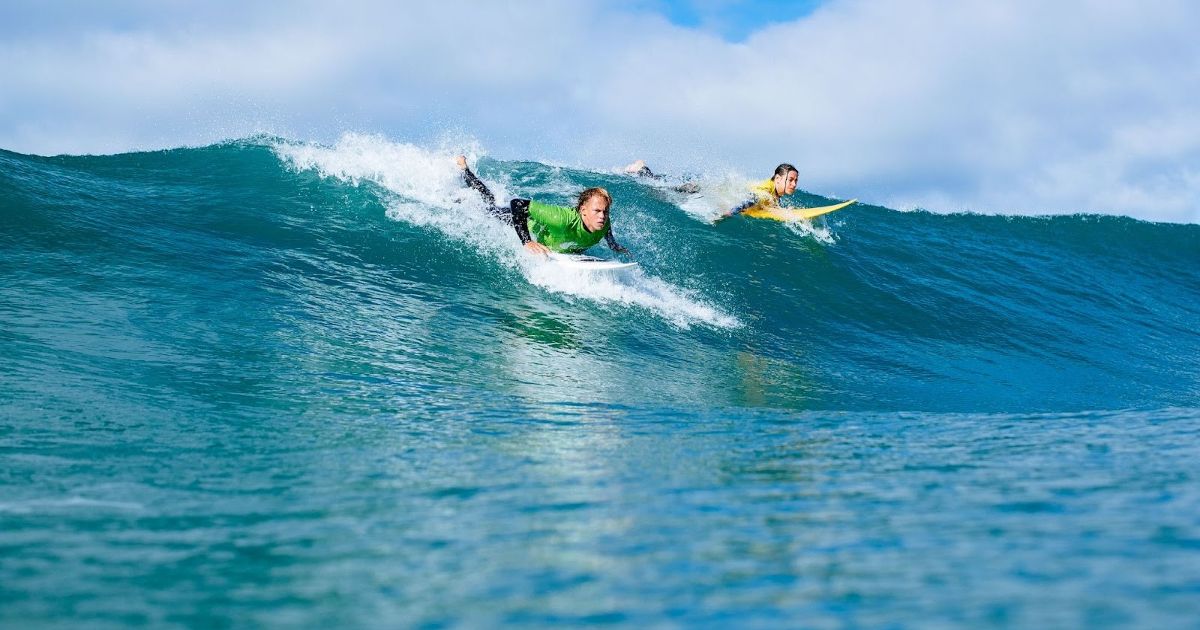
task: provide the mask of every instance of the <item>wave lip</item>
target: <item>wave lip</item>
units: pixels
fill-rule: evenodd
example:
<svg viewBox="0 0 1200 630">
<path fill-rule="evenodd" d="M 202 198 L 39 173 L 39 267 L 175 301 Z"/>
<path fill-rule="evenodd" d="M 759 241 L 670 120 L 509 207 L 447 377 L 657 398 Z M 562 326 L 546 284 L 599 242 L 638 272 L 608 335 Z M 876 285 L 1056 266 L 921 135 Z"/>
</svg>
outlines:
<svg viewBox="0 0 1200 630">
<path fill-rule="evenodd" d="M 737 327 L 738 320 L 690 293 L 639 270 L 621 277 L 559 273 L 550 265 L 539 264 L 524 253 L 511 228 L 485 215 L 475 192 L 464 188 L 460 175 L 453 163 L 454 152 L 446 150 L 429 150 L 409 144 L 395 143 L 378 136 L 346 134 L 332 148 L 313 145 L 280 144 L 273 149 L 292 168 L 312 171 L 354 186 L 370 183 L 378 187 L 389 218 L 415 226 L 435 229 L 443 235 L 485 253 L 498 263 L 521 272 L 530 283 L 552 292 L 602 303 L 637 307 L 656 313 L 673 324 L 682 327 L 701 324 L 722 328 Z M 489 182 L 500 199 L 511 197 L 509 181 Z M 571 193 L 575 187 L 550 184 L 532 188 Z"/>
</svg>

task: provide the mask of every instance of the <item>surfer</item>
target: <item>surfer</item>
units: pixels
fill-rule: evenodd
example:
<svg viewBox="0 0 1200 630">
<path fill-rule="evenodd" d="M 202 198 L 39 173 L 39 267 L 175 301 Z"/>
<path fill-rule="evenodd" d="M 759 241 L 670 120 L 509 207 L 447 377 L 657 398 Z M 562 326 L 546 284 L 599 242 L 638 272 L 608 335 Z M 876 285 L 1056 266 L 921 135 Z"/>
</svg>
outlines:
<svg viewBox="0 0 1200 630">
<path fill-rule="evenodd" d="M 624 171 L 628 174 L 638 177 L 657 180 L 661 180 L 666 179 L 664 175 L 654 173 L 645 163 L 644 160 L 639 159 L 625 167 Z M 672 187 L 672 190 L 683 193 L 692 194 L 699 192 L 699 186 L 696 182 L 690 181 L 686 181 L 683 183 Z"/>
<path fill-rule="evenodd" d="M 643 177 L 652 179 L 661 180 L 665 176 L 652 172 L 642 159 L 638 159 L 624 168 L 625 173 L 639 177 Z"/>
<path fill-rule="evenodd" d="M 772 209 L 780 207 L 780 198 L 794 194 L 798 181 L 798 170 L 793 166 L 783 162 L 776 168 L 772 177 L 756 184 L 751 187 L 752 197 L 720 217 L 725 218 L 753 209 Z"/>
<path fill-rule="evenodd" d="M 776 168 L 772 177 L 749 187 L 752 197 L 720 216 L 718 220 L 732 216 L 753 209 L 767 210 L 780 207 L 780 198 L 794 194 L 798 181 L 798 170 L 790 164 L 782 163 Z M 639 159 L 625 167 L 625 172 L 633 176 L 661 180 L 664 176 L 652 172 L 644 161 Z M 683 185 L 673 188 L 679 192 L 692 193 L 698 192 L 699 188 L 695 182 L 687 182 Z"/>
<path fill-rule="evenodd" d="M 539 255 L 554 253 L 580 254 L 603 239 L 611 250 L 627 255 L 628 250 L 616 242 L 612 234 L 609 213 L 612 202 L 611 196 L 604 188 L 594 187 L 582 191 L 574 208 L 545 204 L 529 199 L 513 198 L 507 207 L 496 205 L 494 195 L 468 167 L 464 155 L 455 157 L 456 163 L 463 173 L 464 180 L 469 187 L 479 192 L 486 203 L 489 213 L 512 225 L 526 250 Z"/>
</svg>

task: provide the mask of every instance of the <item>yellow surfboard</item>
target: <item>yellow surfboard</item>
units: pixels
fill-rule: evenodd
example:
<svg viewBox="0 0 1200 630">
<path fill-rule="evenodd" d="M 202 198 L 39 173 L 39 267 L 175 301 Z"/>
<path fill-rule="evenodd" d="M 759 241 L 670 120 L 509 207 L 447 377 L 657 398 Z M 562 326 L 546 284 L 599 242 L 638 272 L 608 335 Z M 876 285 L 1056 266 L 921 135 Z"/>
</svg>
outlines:
<svg viewBox="0 0 1200 630">
<path fill-rule="evenodd" d="M 813 218 L 842 209 L 857 202 L 857 198 L 847 201 L 832 205 L 813 208 L 768 208 L 764 209 L 756 208 L 742 212 L 743 216 L 781 221 L 811 220 Z"/>
</svg>

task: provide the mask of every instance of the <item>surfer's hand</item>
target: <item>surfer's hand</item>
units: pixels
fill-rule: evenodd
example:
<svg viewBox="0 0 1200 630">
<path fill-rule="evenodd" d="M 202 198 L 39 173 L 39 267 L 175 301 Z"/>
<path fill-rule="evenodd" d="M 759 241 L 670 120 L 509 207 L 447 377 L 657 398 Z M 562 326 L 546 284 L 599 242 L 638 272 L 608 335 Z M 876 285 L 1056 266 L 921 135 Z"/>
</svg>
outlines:
<svg viewBox="0 0 1200 630">
<path fill-rule="evenodd" d="M 616 253 L 625 255 L 629 255 L 629 250 L 622 246 L 618 245 L 612 248 Z"/>
<path fill-rule="evenodd" d="M 524 248 L 531 253 L 542 256 L 548 256 L 551 252 L 547 247 L 536 241 L 530 241 L 524 244 Z"/>
<path fill-rule="evenodd" d="M 460 155 L 455 157 L 455 162 L 458 167 L 464 171 L 467 167 L 467 162 L 465 156 Z"/>
</svg>

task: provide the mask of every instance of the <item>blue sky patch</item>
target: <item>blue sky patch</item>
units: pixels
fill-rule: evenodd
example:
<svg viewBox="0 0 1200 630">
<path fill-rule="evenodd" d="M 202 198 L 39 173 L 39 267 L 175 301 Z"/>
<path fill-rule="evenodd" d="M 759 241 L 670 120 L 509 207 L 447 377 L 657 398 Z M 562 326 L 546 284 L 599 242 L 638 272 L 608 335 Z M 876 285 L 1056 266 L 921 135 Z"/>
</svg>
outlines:
<svg viewBox="0 0 1200 630">
<path fill-rule="evenodd" d="M 755 31 L 775 23 L 790 22 L 808 15 L 823 4 L 825 0 L 646 0 L 645 6 L 663 15 L 674 24 L 714 33 L 729 41 L 739 42 L 744 40 Z"/>
</svg>

